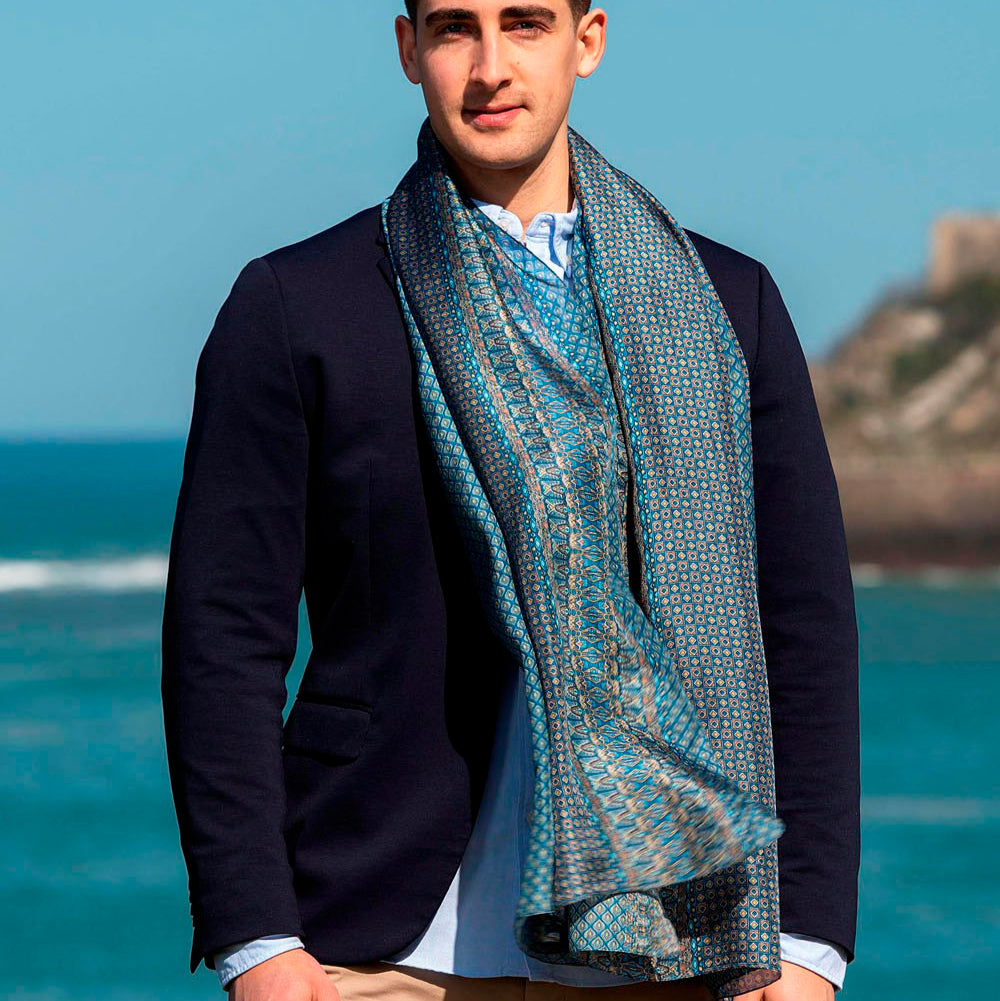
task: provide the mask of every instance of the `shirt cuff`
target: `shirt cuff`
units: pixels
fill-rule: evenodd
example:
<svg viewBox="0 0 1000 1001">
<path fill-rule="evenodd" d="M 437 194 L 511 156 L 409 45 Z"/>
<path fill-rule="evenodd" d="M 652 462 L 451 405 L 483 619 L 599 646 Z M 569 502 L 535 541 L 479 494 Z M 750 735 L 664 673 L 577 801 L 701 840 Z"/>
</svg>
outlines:
<svg viewBox="0 0 1000 1001">
<path fill-rule="evenodd" d="M 222 987 L 224 990 L 231 980 L 255 966 L 282 953 L 305 946 L 298 936 L 276 934 L 238 943 L 218 952 L 214 956 L 215 967 Z"/>
<path fill-rule="evenodd" d="M 803 934 L 780 932 L 780 947 L 781 959 L 811 970 L 831 982 L 836 992 L 842 988 L 845 976 L 847 961 L 846 951 L 840 946 L 826 940 Z"/>
</svg>

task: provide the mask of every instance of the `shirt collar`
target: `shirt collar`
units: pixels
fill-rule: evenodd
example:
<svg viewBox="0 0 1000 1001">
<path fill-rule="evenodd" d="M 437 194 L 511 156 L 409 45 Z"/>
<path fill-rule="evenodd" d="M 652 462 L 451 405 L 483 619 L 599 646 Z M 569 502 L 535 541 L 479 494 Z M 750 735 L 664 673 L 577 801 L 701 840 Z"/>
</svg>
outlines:
<svg viewBox="0 0 1000 1001">
<path fill-rule="evenodd" d="M 572 208 L 567 212 L 538 212 L 525 230 L 519 217 L 500 205 L 486 202 L 470 197 L 470 201 L 484 212 L 490 218 L 522 243 L 529 237 L 542 238 L 549 236 L 547 229 L 551 226 L 556 236 L 567 240 L 572 234 L 579 215 L 579 201 L 574 197 Z"/>
<path fill-rule="evenodd" d="M 520 244 L 524 246 L 543 262 L 560 279 L 569 279 L 572 268 L 572 249 L 574 228 L 579 214 L 578 200 L 574 197 L 573 207 L 567 212 L 539 212 L 531 221 L 525 230 L 518 216 L 497 204 L 489 203 L 470 197 L 469 201 Z"/>
</svg>

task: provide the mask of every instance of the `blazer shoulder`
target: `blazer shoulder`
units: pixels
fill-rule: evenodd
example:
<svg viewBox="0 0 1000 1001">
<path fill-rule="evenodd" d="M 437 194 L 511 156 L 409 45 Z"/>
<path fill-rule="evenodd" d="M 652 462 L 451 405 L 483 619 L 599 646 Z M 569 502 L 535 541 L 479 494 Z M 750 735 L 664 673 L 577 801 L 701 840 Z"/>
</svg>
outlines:
<svg viewBox="0 0 1000 1001">
<path fill-rule="evenodd" d="M 758 271 L 763 265 L 759 260 L 730 246 L 690 229 L 685 229 L 703 262 L 713 282 L 717 287 L 721 284 L 745 283 L 750 282 L 755 285 L 758 281 Z"/>
<path fill-rule="evenodd" d="M 272 250 L 261 255 L 283 278 L 306 277 L 318 269 L 332 269 L 336 271 L 348 271 L 375 265 L 384 252 L 379 243 L 381 224 L 381 203 L 367 207 L 334 225 L 300 240 Z"/>
</svg>

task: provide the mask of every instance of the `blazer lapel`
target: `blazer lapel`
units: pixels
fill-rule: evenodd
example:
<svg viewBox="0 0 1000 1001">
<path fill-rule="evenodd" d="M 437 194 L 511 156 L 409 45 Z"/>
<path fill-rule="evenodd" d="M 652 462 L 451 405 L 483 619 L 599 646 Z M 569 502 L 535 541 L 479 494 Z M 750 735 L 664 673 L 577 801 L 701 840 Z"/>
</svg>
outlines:
<svg viewBox="0 0 1000 1001">
<path fill-rule="evenodd" d="M 387 244 L 380 219 L 375 243 L 380 248 L 381 254 L 377 262 L 378 268 L 394 293 L 396 292 L 396 282 L 395 275 L 388 257 L 388 251 Z"/>
</svg>

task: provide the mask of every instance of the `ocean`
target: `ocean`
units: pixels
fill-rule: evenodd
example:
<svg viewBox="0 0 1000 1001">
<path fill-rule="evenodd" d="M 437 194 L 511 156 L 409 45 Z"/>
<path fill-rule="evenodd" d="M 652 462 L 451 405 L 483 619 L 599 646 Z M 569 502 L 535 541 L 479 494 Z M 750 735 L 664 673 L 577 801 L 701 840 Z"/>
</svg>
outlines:
<svg viewBox="0 0 1000 1001">
<path fill-rule="evenodd" d="M 159 701 L 159 641 L 167 547 L 181 471 L 183 440 L 139 442 L 0 442 L 0 722 L 4 764 L 0 777 L 0 995 L 20 1001 L 189 1001 L 223 996 L 213 972 L 188 973 L 190 934 L 186 881 L 166 774 Z M 862 652 L 863 856 L 857 959 L 848 966 L 843 1001 L 938 1000 L 993 997 L 1000 973 L 1000 802 L 997 708 L 1000 701 L 1000 575 L 937 571 L 909 579 L 858 566 L 855 579 Z M 301 642 L 289 681 L 294 687 L 309 651 L 303 612 Z"/>
</svg>

